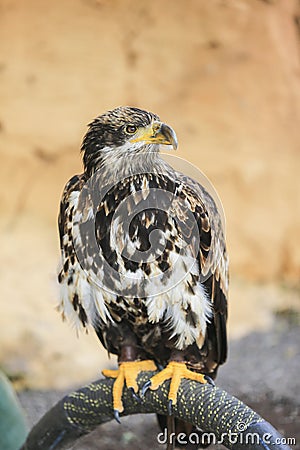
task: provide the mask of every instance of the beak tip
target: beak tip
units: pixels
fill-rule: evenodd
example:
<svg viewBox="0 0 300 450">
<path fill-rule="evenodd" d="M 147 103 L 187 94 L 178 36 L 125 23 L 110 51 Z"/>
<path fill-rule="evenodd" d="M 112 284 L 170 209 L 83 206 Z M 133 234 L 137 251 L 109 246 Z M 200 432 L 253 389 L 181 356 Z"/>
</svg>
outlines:
<svg viewBox="0 0 300 450">
<path fill-rule="evenodd" d="M 169 145 L 172 145 L 173 149 L 173 150 L 177 150 L 178 146 L 178 142 L 177 137 L 174 130 L 169 126 L 163 123 L 161 126 L 161 131 L 165 137 L 169 142 Z"/>
</svg>

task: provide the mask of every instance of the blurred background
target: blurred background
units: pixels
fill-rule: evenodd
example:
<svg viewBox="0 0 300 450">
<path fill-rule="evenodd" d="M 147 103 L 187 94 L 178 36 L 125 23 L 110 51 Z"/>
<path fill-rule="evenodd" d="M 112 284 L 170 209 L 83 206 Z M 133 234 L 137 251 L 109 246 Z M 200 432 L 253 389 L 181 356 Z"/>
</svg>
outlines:
<svg viewBox="0 0 300 450">
<path fill-rule="evenodd" d="M 232 342 L 245 339 L 253 333 L 269 333 L 284 319 L 289 326 L 299 325 L 300 224 L 299 203 L 300 185 L 300 2 L 296 0 L 151 0 L 63 0 L 50 2 L 45 0 L 0 0 L 0 176 L 1 246 L 0 365 L 19 389 L 64 389 L 98 377 L 102 366 L 107 364 L 105 353 L 92 333 L 78 337 L 68 324 L 63 323 L 55 309 L 57 301 L 56 269 L 59 257 L 59 249 L 56 225 L 59 200 L 64 184 L 73 174 L 81 172 L 80 145 L 88 123 L 96 116 L 119 105 L 132 105 L 155 112 L 176 130 L 179 141 L 178 155 L 194 164 L 207 175 L 219 193 L 226 215 L 226 229 L 231 265 L 231 286 L 229 332 Z M 288 345 L 285 367 L 294 362 L 297 351 L 292 340 Z"/>
</svg>

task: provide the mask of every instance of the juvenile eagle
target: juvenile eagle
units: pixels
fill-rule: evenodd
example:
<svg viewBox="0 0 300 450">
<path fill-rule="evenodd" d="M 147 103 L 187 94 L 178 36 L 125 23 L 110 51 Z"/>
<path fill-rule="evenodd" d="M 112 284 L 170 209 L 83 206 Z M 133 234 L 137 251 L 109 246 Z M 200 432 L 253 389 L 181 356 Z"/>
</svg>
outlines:
<svg viewBox="0 0 300 450">
<path fill-rule="evenodd" d="M 213 379 L 216 375 L 218 366 L 225 361 L 227 350 L 226 328 L 227 308 L 228 266 L 224 236 L 220 217 L 213 199 L 200 183 L 173 169 L 159 154 L 160 143 L 177 147 L 176 135 L 171 127 L 161 122 L 157 115 L 134 107 L 119 107 L 100 116 L 91 122 L 82 144 L 84 172 L 75 176 L 66 184 L 60 205 L 59 226 L 62 259 L 58 278 L 61 288 L 60 311 L 78 325 L 84 327 L 93 326 L 102 344 L 108 351 L 118 356 L 119 367 L 118 371 L 104 371 L 104 375 L 116 378 L 113 393 L 115 417 L 123 410 L 122 391 L 124 383 L 137 394 L 136 377 L 141 370 L 156 370 L 156 365 L 163 368 L 146 385 L 154 390 L 167 379 L 171 379 L 169 401 L 175 404 L 181 377 L 206 383 L 206 375 Z"/>
</svg>

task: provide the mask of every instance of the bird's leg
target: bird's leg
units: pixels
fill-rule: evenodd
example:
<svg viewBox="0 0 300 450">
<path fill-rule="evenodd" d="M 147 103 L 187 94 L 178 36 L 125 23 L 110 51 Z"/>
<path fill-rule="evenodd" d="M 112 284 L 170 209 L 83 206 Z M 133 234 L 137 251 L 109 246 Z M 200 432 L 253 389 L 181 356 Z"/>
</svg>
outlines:
<svg viewBox="0 0 300 450">
<path fill-rule="evenodd" d="M 141 371 L 156 371 L 157 368 L 153 360 L 137 360 L 138 356 L 137 348 L 131 344 L 125 344 L 121 347 L 121 351 L 118 362 L 119 366 L 117 370 L 112 370 L 106 369 L 101 372 L 105 377 L 116 378 L 113 387 L 113 400 L 114 416 L 117 421 L 120 422 L 119 415 L 124 409 L 122 399 L 123 388 L 125 384 L 131 391 L 135 399 L 140 399 L 136 396 L 138 392 L 137 377 Z"/>
<path fill-rule="evenodd" d="M 184 378 L 199 382 L 205 384 L 210 381 L 206 377 L 206 376 L 200 373 L 194 372 L 190 370 L 186 367 L 186 362 L 184 356 L 184 352 L 176 350 L 172 351 L 168 365 L 161 371 L 156 374 L 143 386 L 142 391 L 143 396 L 148 389 L 155 390 L 165 382 L 166 380 L 171 379 L 170 387 L 168 397 L 168 412 L 170 416 L 172 413 L 172 406 L 176 404 L 177 400 L 177 394 L 180 384 L 181 380 Z"/>
<path fill-rule="evenodd" d="M 175 432 L 175 420 L 174 415 L 169 415 L 168 414 L 166 423 L 167 425 L 167 445 L 166 450 L 174 450 L 175 446 L 175 438 L 174 440 Z"/>
</svg>

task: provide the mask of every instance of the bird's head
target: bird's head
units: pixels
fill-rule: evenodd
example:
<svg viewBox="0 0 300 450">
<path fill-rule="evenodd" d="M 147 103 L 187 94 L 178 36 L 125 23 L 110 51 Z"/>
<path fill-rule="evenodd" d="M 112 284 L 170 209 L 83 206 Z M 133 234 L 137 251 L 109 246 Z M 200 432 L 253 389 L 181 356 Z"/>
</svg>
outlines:
<svg viewBox="0 0 300 450">
<path fill-rule="evenodd" d="M 83 160 L 85 169 L 88 173 L 93 173 L 100 165 L 107 164 L 115 165 L 121 160 L 126 161 L 126 157 L 134 163 L 134 156 L 144 154 L 146 160 L 154 159 L 158 152 L 160 144 L 171 145 L 175 150 L 177 147 L 177 140 L 175 132 L 171 127 L 160 121 L 159 117 L 153 113 L 132 107 L 119 107 L 101 115 L 92 121 L 82 143 Z"/>
</svg>

